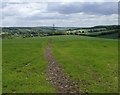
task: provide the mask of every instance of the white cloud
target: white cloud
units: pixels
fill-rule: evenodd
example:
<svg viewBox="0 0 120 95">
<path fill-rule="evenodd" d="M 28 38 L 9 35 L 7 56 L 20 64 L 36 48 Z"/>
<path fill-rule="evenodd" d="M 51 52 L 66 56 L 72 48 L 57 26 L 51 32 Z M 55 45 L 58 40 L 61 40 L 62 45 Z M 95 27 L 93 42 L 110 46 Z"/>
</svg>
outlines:
<svg viewBox="0 0 120 95">
<path fill-rule="evenodd" d="M 9 3 L 5 5 L 7 6 L 3 8 L 2 11 L 3 15 L 7 16 L 8 15 L 12 15 L 12 16 L 16 15 L 21 16 L 26 16 L 33 15 L 39 12 L 44 12 L 45 8 L 46 8 L 46 4 L 44 3 L 45 4 L 39 3 L 40 4 L 34 3 L 28 3 L 20 4 L 22 3 L 18 4 L 20 3 L 14 4 Z"/>
<path fill-rule="evenodd" d="M 94 0 L 40 0 L 42 1 L 38 0 L 3 0 L 3 2 L 119 2 L 119 0 L 96 0 L 98 1 Z"/>
<path fill-rule="evenodd" d="M 3 24 L 1 25 L 6 26 L 38 26 L 49 25 L 49 26 L 53 24 L 53 23 L 57 25 L 58 26 L 80 26 L 78 27 L 87 26 L 101 25 L 106 24 L 117 24 L 118 20 L 117 14 L 105 15 L 87 14 L 82 12 L 78 13 L 66 14 L 62 14 L 56 11 L 57 12 L 47 10 L 48 4 L 51 4 L 49 3 L 31 3 L 27 3 L 27 0 L 26 3 L 19 2 L 15 2 L 11 0 L 9 0 L 9 2 L 11 3 L 3 2 L 3 6 L 2 10 L 0 10 L 3 14 L 3 18 L 2 20 Z M 66 5 L 66 3 L 61 3 L 64 4 Z"/>
</svg>

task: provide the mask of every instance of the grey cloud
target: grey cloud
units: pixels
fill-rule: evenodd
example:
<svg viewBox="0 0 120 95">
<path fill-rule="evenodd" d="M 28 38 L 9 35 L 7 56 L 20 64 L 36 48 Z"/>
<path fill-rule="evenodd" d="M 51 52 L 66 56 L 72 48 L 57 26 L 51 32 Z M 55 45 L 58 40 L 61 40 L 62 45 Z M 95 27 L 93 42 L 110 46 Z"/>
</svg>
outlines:
<svg viewBox="0 0 120 95">
<path fill-rule="evenodd" d="M 54 23 L 61 26 L 83 26 L 96 25 L 96 21 L 98 25 L 99 24 L 116 24 L 117 22 L 118 21 L 114 19 L 117 18 L 117 3 L 82 3 L 78 2 L 70 3 L 65 3 L 63 4 L 58 2 L 46 3 L 18 3 L 14 2 L 12 3 L 3 3 L 2 8 L 3 8 L 2 12 L 3 14 L 2 19 L 4 27 L 5 26 L 11 26 L 15 25 L 22 26 L 26 25 L 30 26 L 39 25 L 50 25 Z M 82 12 L 85 14 L 81 14 Z M 76 14 L 76 13 L 80 13 L 80 14 Z M 98 20 L 99 18 L 99 22 Z M 115 15 L 112 15 L 113 14 Z"/>
<path fill-rule="evenodd" d="M 55 15 L 55 14 L 51 16 L 52 15 L 46 15 L 46 13 L 42 13 L 43 14 L 45 15 L 41 15 L 41 12 L 40 14 L 35 15 L 27 17 L 19 17 L 20 19 L 25 20 L 36 20 L 34 21 L 39 20 L 60 20 L 69 19 L 70 17 L 71 16 L 61 15 L 63 14 Z M 50 13 L 49 12 L 49 14 L 50 14 Z"/>
<path fill-rule="evenodd" d="M 47 10 L 50 11 L 54 12 L 58 12 L 62 14 L 69 14 L 78 13 L 82 12 L 88 14 L 95 14 L 106 15 L 117 14 L 118 8 L 118 3 L 116 2 L 111 2 L 97 3 L 89 3 L 91 2 L 87 3 L 89 2 L 85 3 L 79 2 L 76 2 L 72 3 L 65 4 L 57 3 L 48 3 L 48 5 Z"/>
</svg>

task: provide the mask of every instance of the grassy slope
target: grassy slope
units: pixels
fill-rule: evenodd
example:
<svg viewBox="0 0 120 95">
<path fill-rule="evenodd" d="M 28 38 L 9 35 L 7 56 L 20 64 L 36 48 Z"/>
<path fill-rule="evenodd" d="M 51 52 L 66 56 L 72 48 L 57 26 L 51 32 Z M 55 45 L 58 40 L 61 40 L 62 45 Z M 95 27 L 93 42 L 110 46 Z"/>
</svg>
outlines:
<svg viewBox="0 0 120 95">
<path fill-rule="evenodd" d="M 2 40 L 0 38 L 0 95 L 2 92 Z"/>
<path fill-rule="evenodd" d="M 46 93 L 53 92 L 55 91 L 51 85 L 46 80 L 46 72 L 47 64 L 44 58 L 44 47 L 46 43 L 46 39 L 43 40 L 43 38 L 30 38 L 28 39 L 15 39 L 3 40 L 3 93 L 9 92 L 9 93 L 13 92 L 22 93 L 26 92 L 25 93 L 35 92 L 38 93 Z"/>
<path fill-rule="evenodd" d="M 112 39 L 118 39 L 118 33 L 112 33 L 114 34 L 110 34 L 97 36 L 99 38 Z"/>
<path fill-rule="evenodd" d="M 53 48 L 54 54 L 59 63 L 62 65 L 65 70 L 66 73 L 70 75 L 71 75 L 74 80 L 79 80 L 80 82 L 80 89 L 84 91 L 86 89 L 87 92 L 103 93 L 112 92 L 117 92 L 118 88 L 117 85 L 118 87 L 118 51 L 117 40 L 111 40 L 95 38 L 84 37 L 76 36 L 61 36 L 57 37 L 51 37 L 53 40 Z"/>
<path fill-rule="evenodd" d="M 118 85 L 117 76 L 117 60 L 118 62 L 117 55 L 117 41 L 115 40 L 111 40 L 92 38 L 87 37 L 71 36 L 61 36 L 57 37 L 47 37 L 53 39 L 53 49 L 55 56 L 58 61 L 63 67 L 65 70 L 65 72 L 72 76 L 72 78 L 76 80 L 80 80 L 80 89 L 84 90 L 84 88 L 86 88 L 88 92 L 117 92 L 117 83 Z M 50 84 L 45 80 L 46 76 L 45 72 L 47 67 L 46 60 L 45 62 L 44 55 L 44 47 L 46 43 L 47 39 L 45 38 L 34 38 L 30 39 L 19 39 L 7 40 L 3 40 L 3 92 L 15 92 L 13 91 L 20 92 L 54 92 L 54 90 Z M 29 64 L 28 67 L 24 65 Z"/>
</svg>

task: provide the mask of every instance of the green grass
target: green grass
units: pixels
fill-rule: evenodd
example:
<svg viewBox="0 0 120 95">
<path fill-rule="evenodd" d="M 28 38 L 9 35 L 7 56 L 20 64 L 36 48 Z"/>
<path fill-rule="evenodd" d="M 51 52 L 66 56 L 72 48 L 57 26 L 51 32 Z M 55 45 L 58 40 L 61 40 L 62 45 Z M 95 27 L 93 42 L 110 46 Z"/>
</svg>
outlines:
<svg viewBox="0 0 120 95">
<path fill-rule="evenodd" d="M 0 95 L 2 92 L 2 39 L 0 39 Z"/>
<path fill-rule="evenodd" d="M 118 88 L 118 49 L 117 40 L 111 39 L 94 38 L 90 37 L 70 36 L 52 36 L 50 37 L 41 38 L 15 39 L 9 39 L 3 40 L 3 89 L 2 91 L 6 93 L 8 92 L 27 93 L 33 92 L 38 93 L 50 93 L 56 92 L 52 85 L 46 81 L 47 62 L 46 61 L 44 57 L 44 52 L 48 39 L 52 39 L 53 52 L 55 57 L 60 65 L 64 68 L 65 73 L 66 73 L 71 76 L 73 80 L 80 81 L 80 90 L 84 91 L 85 89 L 87 92 L 102 93 L 108 93 L 113 92 L 111 93 L 117 92 Z"/>
<path fill-rule="evenodd" d="M 47 62 L 45 61 L 44 54 L 44 49 L 46 45 L 46 41 L 48 40 L 41 38 L 31 38 L 27 39 L 15 39 L 3 40 L 3 76 L 3 93 L 10 93 L 14 92 L 19 93 L 48 93 L 52 92 L 51 93 L 55 92 L 55 90 L 50 83 L 49 84 L 47 80 L 46 82 L 47 75 L 46 77 L 47 66 Z"/>
<path fill-rule="evenodd" d="M 51 38 L 53 41 L 53 47 L 54 55 L 56 58 L 59 64 L 64 68 L 65 72 L 73 78 L 73 80 L 74 80 L 80 81 L 80 89 L 83 91 L 98 93 L 113 93 L 118 92 L 118 44 L 117 40 L 94 38 L 87 37 L 73 36 L 61 36 L 57 37 L 51 37 Z"/>
<path fill-rule="evenodd" d="M 111 34 L 104 35 L 96 36 L 99 38 L 112 39 L 118 39 L 118 33 L 113 33 Z"/>
</svg>

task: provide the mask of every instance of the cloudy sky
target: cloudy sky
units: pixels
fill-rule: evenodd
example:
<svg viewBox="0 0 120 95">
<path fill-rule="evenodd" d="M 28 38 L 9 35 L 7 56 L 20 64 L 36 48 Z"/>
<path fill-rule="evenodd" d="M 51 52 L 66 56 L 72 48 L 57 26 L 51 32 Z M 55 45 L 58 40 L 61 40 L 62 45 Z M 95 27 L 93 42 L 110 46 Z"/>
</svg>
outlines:
<svg viewBox="0 0 120 95">
<path fill-rule="evenodd" d="M 109 25 L 118 24 L 118 3 L 116 2 L 108 2 L 105 0 L 98 0 L 96 3 L 95 0 L 92 0 L 92 2 L 87 2 L 87 0 L 66 0 L 68 1 L 61 0 L 58 2 L 48 0 L 43 2 L 37 1 L 39 0 L 34 0 L 34 2 L 30 0 L 3 0 L 2 3 L 1 5 L 0 3 L 0 12 L 2 13 L 2 17 L 0 19 L 2 22 L 1 26 L 50 26 L 53 24 L 55 24 L 57 26 L 61 26 L 68 27 L 72 26 L 77 27 L 82 27 L 98 25 Z M 115 0 L 111 0 L 113 1 Z"/>
</svg>

